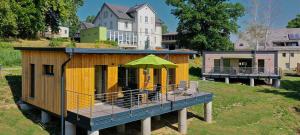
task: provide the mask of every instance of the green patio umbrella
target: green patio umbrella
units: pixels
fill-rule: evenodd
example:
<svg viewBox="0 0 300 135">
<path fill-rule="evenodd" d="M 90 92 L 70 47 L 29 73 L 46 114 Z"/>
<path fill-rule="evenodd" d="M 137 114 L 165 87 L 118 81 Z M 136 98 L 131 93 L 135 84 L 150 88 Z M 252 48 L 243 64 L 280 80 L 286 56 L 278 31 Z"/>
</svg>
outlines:
<svg viewBox="0 0 300 135">
<path fill-rule="evenodd" d="M 126 64 L 125 63 L 125 67 L 129 67 L 142 68 L 146 69 L 147 68 L 152 68 L 159 69 L 166 68 L 167 70 L 167 79 L 166 83 L 167 82 L 166 86 L 168 86 L 168 68 L 176 68 L 177 66 L 177 65 L 171 62 L 154 55 L 150 54 L 152 55 L 149 55 L 145 57 L 132 61 Z M 166 87 L 166 91 L 168 91 L 168 87 Z"/>
<path fill-rule="evenodd" d="M 148 56 L 132 61 L 126 64 L 125 63 L 125 67 L 129 67 L 142 68 L 153 68 L 157 69 L 164 68 L 176 68 L 177 66 L 177 65 L 171 62 L 154 55 L 148 55 Z"/>
</svg>

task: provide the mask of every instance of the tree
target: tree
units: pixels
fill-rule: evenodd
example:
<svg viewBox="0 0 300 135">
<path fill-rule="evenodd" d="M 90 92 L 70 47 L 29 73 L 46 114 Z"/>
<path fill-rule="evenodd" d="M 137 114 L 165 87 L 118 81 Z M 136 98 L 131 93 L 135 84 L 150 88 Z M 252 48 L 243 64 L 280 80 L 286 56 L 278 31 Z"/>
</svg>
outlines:
<svg viewBox="0 0 300 135">
<path fill-rule="evenodd" d="M 273 0 L 262 1 L 256 0 L 251 0 L 251 5 L 249 8 L 248 13 L 251 19 L 247 22 L 247 27 L 245 31 L 240 33 L 239 34 L 239 38 L 246 42 L 247 42 L 250 47 L 250 49 L 257 50 L 259 49 L 259 46 L 263 46 L 265 50 L 268 45 L 268 36 L 274 19 L 276 14 L 278 14 L 279 10 L 280 10 L 279 7 L 274 10 L 273 10 L 276 3 L 275 4 Z"/>
<path fill-rule="evenodd" d="M 16 20 L 17 16 L 13 13 L 13 11 L 10 6 L 9 1 L 10 0 L 4 0 L 0 1 L 0 35 L 1 37 L 5 37 L 14 36 L 18 34 L 17 28 L 17 24 Z"/>
<path fill-rule="evenodd" d="M 58 0 L 60 1 L 54 0 L 1 0 L 0 3 L 0 36 L 9 37 L 9 36 L 25 38 L 32 38 L 36 37 L 38 32 L 43 32 L 46 28 L 50 27 L 53 33 L 59 32 L 59 26 L 63 25 L 67 26 L 71 28 L 76 28 L 79 24 L 79 20 L 76 14 L 78 8 L 83 4 L 83 0 Z"/>
<path fill-rule="evenodd" d="M 300 28 L 300 14 L 296 16 L 297 17 L 293 19 L 288 22 L 287 28 Z"/>
<path fill-rule="evenodd" d="M 189 48 L 200 51 L 205 50 L 228 50 L 233 48 L 233 44 L 230 40 L 230 33 L 238 31 L 237 19 L 243 15 L 244 15 L 244 8 L 241 4 L 237 3 L 229 3 L 228 0 L 166 0 L 167 4 L 176 8 L 171 11 L 179 20 L 178 28 L 177 29 L 179 40 L 179 44 L 184 45 Z"/>
<path fill-rule="evenodd" d="M 164 22 L 162 25 L 162 34 L 168 33 L 169 31 L 168 32 L 168 27 Z"/>
<path fill-rule="evenodd" d="M 89 23 L 92 23 L 94 21 L 95 17 L 94 15 L 90 16 L 87 16 L 85 21 Z"/>
</svg>

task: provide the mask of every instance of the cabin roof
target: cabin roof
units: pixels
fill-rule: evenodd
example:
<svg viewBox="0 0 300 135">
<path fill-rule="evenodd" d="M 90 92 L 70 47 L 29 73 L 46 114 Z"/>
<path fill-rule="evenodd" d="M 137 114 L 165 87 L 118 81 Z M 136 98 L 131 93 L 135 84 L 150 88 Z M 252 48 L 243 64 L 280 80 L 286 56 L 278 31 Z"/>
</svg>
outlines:
<svg viewBox="0 0 300 135">
<path fill-rule="evenodd" d="M 205 51 L 203 52 L 204 56 L 206 54 L 253 54 L 251 53 L 263 54 L 276 53 L 279 51 L 271 50 L 267 50 L 251 51 L 245 50 L 242 50 L 238 51 Z"/>
<path fill-rule="evenodd" d="M 22 50 L 39 51 L 52 51 L 69 53 L 84 54 L 194 54 L 198 53 L 196 51 L 186 50 L 135 50 L 117 49 L 107 49 L 89 48 L 64 48 L 42 47 L 15 47 L 14 49 L 18 50 Z"/>
</svg>

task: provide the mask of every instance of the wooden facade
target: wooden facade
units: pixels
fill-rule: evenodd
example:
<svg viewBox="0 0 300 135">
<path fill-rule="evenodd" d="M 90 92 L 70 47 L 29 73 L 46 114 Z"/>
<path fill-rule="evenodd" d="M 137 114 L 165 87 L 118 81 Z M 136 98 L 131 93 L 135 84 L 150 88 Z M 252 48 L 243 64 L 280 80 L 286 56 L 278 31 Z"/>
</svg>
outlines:
<svg viewBox="0 0 300 135">
<path fill-rule="evenodd" d="M 68 58 L 68 54 L 62 51 L 55 51 L 23 50 L 22 51 L 22 99 L 26 102 L 33 105 L 58 115 L 60 114 L 60 104 L 61 66 Z M 66 82 L 65 86 L 66 100 L 66 105 L 67 109 L 87 107 L 94 104 L 95 88 L 95 66 L 100 65 L 105 65 L 107 68 L 106 92 L 120 92 L 118 85 L 118 67 L 136 59 L 144 57 L 149 54 L 93 54 L 75 53 L 66 67 L 65 78 Z M 178 84 L 182 80 L 188 81 L 189 77 L 189 68 L 188 61 L 189 53 L 185 54 L 154 54 L 163 58 L 167 58 L 178 66 L 175 70 L 175 84 Z M 145 87 L 145 80 L 144 69 L 138 69 L 138 88 L 147 88 L 151 89 L 154 85 L 153 81 L 154 79 L 153 75 L 154 71 L 153 69 L 149 69 L 150 80 Z M 162 84 L 164 94 L 166 84 L 167 70 L 165 69 L 160 69 L 160 83 Z M 31 64 L 34 64 L 35 68 L 34 79 L 34 97 L 30 97 L 31 91 Z M 44 72 L 43 65 L 53 65 L 53 75 L 45 75 Z"/>
</svg>

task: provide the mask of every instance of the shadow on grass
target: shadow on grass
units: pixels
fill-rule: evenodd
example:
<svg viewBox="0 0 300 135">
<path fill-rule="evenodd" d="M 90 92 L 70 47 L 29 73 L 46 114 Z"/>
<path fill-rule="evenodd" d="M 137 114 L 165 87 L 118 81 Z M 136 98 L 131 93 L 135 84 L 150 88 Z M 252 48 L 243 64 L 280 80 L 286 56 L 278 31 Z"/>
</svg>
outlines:
<svg viewBox="0 0 300 135">
<path fill-rule="evenodd" d="M 157 120 L 152 117 L 151 122 L 151 131 L 155 131 L 160 129 L 164 127 L 167 127 L 173 130 L 175 131 L 173 132 L 178 132 L 178 113 L 176 110 L 175 112 L 171 112 L 166 114 L 161 115 L 160 120 Z M 139 121 L 134 121 L 136 122 L 127 123 L 126 126 L 126 135 L 136 135 L 140 134 L 141 130 L 141 122 Z M 109 134 L 120 135 L 122 134 L 118 133 L 117 134 L 116 127 L 112 127 L 100 131 L 100 134 L 104 134 L 102 135 Z M 195 118 L 195 119 L 203 121 L 204 119 L 204 118 L 195 114 L 191 112 L 187 112 L 187 119 Z M 164 130 L 160 132 L 163 134 L 172 134 L 169 132 Z"/>
<path fill-rule="evenodd" d="M 40 110 L 36 109 L 35 108 L 29 111 L 25 111 L 18 108 L 27 119 L 29 119 L 36 124 L 40 125 L 43 128 L 50 134 L 59 134 L 60 130 L 58 127 L 59 127 L 59 120 L 53 116 L 50 122 L 46 124 L 42 124 L 40 121 Z M 15 104 L 17 104 L 21 98 L 22 94 L 22 80 L 21 75 L 6 75 L 5 78 L 7 81 L 9 86 L 12 93 Z"/>
<path fill-rule="evenodd" d="M 272 89 L 266 89 L 258 91 L 258 92 L 271 93 L 273 94 L 285 96 L 285 97 L 293 99 L 300 100 L 300 81 L 283 80 L 281 82 L 281 88 L 286 90 Z"/>
<path fill-rule="evenodd" d="M 200 67 L 190 67 L 189 70 L 189 74 L 195 76 L 199 77 L 200 79 L 202 71 Z"/>
</svg>

